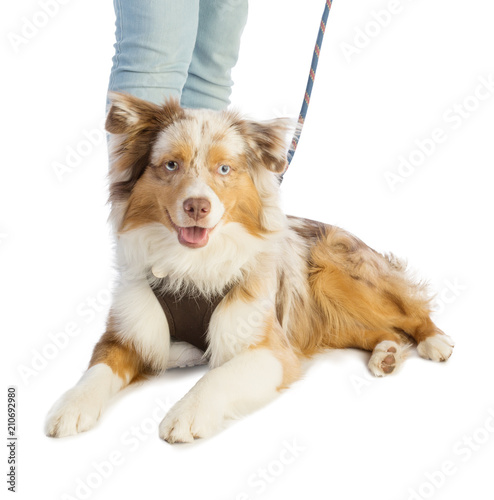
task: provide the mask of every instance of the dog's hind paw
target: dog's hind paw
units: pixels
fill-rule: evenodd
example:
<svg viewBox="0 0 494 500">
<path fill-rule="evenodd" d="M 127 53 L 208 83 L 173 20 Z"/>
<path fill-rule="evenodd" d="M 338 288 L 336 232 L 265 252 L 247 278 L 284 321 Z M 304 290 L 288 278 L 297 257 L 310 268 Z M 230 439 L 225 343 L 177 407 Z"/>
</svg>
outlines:
<svg viewBox="0 0 494 500">
<path fill-rule="evenodd" d="M 387 340 L 379 343 L 374 349 L 371 357 L 368 366 L 373 375 L 378 376 L 378 377 L 387 375 L 393 372 L 402 362 L 406 356 L 406 346 L 401 345 L 396 342 Z"/>
<path fill-rule="evenodd" d="M 421 357 L 435 361 L 446 361 L 451 355 L 453 351 L 454 343 L 451 338 L 446 335 L 441 333 L 442 334 L 437 334 L 427 338 L 419 343 L 417 347 L 417 351 Z"/>
</svg>

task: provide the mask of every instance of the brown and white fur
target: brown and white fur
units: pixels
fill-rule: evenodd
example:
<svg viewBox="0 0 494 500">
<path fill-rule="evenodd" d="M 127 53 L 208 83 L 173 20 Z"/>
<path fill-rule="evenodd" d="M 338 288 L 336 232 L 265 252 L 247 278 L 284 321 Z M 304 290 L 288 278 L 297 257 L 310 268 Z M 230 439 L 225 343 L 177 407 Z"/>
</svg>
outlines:
<svg viewBox="0 0 494 500">
<path fill-rule="evenodd" d="M 278 202 L 278 175 L 285 167 L 287 121 L 281 120 L 259 123 L 243 119 L 236 112 L 182 109 L 174 100 L 158 106 L 124 94 L 114 93 L 106 124 L 110 137 L 110 181 L 111 221 L 116 238 L 118 267 L 120 274 L 104 335 L 95 347 L 88 369 L 77 385 L 60 398 L 47 416 L 46 433 L 59 438 L 91 429 L 112 396 L 132 382 L 166 369 L 171 346 L 168 323 L 148 281 L 150 275 L 169 277 L 166 286 L 180 293 L 187 291 L 208 297 L 231 286 L 214 313 L 209 326 L 207 355 L 211 369 L 168 413 L 159 427 L 160 437 L 169 442 L 186 442 L 215 433 L 224 420 L 250 411 L 268 402 L 301 375 L 301 361 L 328 348 L 360 348 L 372 352 L 368 366 L 376 377 L 390 373 L 402 363 L 408 345 L 416 342 L 420 356 L 440 362 L 450 357 L 453 343 L 430 319 L 430 300 L 424 286 L 408 278 L 403 264 L 392 255 L 381 255 L 347 232 L 335 226 L 283 215 Z"/>
</svg>

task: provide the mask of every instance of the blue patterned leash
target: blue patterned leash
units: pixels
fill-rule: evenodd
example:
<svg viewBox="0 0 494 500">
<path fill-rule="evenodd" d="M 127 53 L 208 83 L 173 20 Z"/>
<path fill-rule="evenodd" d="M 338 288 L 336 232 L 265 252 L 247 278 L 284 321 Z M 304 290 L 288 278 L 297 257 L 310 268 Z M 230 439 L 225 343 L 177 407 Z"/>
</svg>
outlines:
<svg viewBox="0 0 494 500">
<path fill-rule="evenodd" d="M 281 176 L 281 180 L 287 170 L 292 160 L 299 141 L 306 116 L 309 104 L 315 78 L 321 48 L 326 28 L 327 19 L 332 5 L 332 0 L 326 0 L 325 6 L 321 21 L 315 46 L 308 80 L 304 97 L 298 120 L 298 126 L 293 136 L 290 148 L 287 155 L 287 167 Z"/>
</svg>

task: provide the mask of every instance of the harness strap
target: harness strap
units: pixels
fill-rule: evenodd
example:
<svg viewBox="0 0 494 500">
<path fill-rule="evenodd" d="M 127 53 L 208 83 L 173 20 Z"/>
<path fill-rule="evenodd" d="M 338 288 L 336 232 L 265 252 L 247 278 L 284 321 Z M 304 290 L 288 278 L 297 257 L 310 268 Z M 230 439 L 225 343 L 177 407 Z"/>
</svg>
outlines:
<svg viewBox="0 0 494 500">
<path fill-rule="evenodd" d="M 312 59 L 310 71 L 305 92 L 303 101 L 298 120 L 298 126 L 293 136 L 290 148 L 287 155 L 287 166 L 285 170 L 281 175 L 281 181 L 292 160 L 299 141 L 304 123 L 307 113 L 316 73 L 319 57 L 327 22 L 328 17 L 332 4 L 332 0 L 326 0 L 325 6 L 320 25 Z"/>
<path fill-rule="evenodd" d="M 163 310 L 169 326 L 170 335 L 176 339 L 181 341 L 185 341 L 204 351 L 207 349 L 207 333 L 212 315 L 217 307 L 228 291 L 218 295 L 209 300 L 202 296 L 178 295 L 168 292 L 163 293 L 158 283 L 157 287 L 151 287 Z"/>
</svg>

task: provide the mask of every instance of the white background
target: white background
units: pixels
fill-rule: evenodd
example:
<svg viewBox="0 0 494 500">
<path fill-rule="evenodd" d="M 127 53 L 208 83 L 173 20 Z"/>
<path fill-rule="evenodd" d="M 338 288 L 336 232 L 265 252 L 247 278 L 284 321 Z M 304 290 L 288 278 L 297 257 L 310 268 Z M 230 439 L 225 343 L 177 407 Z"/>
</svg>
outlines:
<svg viewBox="0 0 494 500">
<path fill-rule="evenodd" d="M 492 197 L 494 87 L 480 89 L 481 102 L 475 95 L 481 78 L 493 80 L 494 6 L 484 0 L 394 0 L 399 12 L 380 16 L 382 28 L 372 14 L 389 8 L 384 0 L 336 0 L 331 12 L 309 114 L 297 154 L 281 188 L 286 212 L 344 226 L 379 251 L 392 251 L 405 258 L 441 298 L 434 319 L 457 343 L 452 359 L 442 364 L 425 361 L 413 352 L 401 370 L 385 379 L 373 380 L 366 368 L 369 354 L 354 350 L 330 352 L 315 359 L 302 379 L 269 406 L 233 424 L 216 437 L 189 445 L 170 445 L 158 439 L 158 419 L 207 371 L 205 367 L 174 371 L 125 392 L 115 400 L 94 430 L 73 438 L 54 440 L 43 435 L 43 420 L 51 404 L 79 378 L 104 327 L 112 272 L 111 240 L 106 222 L 106 149 L 100 127 L 113 51 L 114 24 L 112 2 L 68 0 L 26 43 L 15 46 L 12 34 L 20 35 L 26 19 L 39 22 L 40 3 L 32 0 L 11 3 L 2 17 L 2 165 L 0 187 L 0 245 L 3 408 L 8 383 L 18 386 L 18 494 L 20 499 L 199 498 L 215 500 L 324 498 L 381 500 L 493 498 L 494 430 L 492 292 L 493 272 Z M 233 104 L 256 119 L 298 114 L 324 0 L 252 0 L 235 79 Z M 419 158 L 417 142 L 431 137 L 434 129 L 441 129 L 444 141 L 391 190 L 384 173 L 397 172 L 401 156 Z M 85 152 L 71 171 L 57 176 L 53 165 L 65 164 L 71 147 Z M 72 325 L 76 330 L 62 349 L 54 351 L 52 337 Z M 346 58 L 344 50 L 356 42 L 361 46 Z M 0 455 L 6 472 L 7 447 Z M 83 142 L 92 131 L 94 145 Z M 132 428 L 141 434 L 130 439 Z"/>
</svg>

